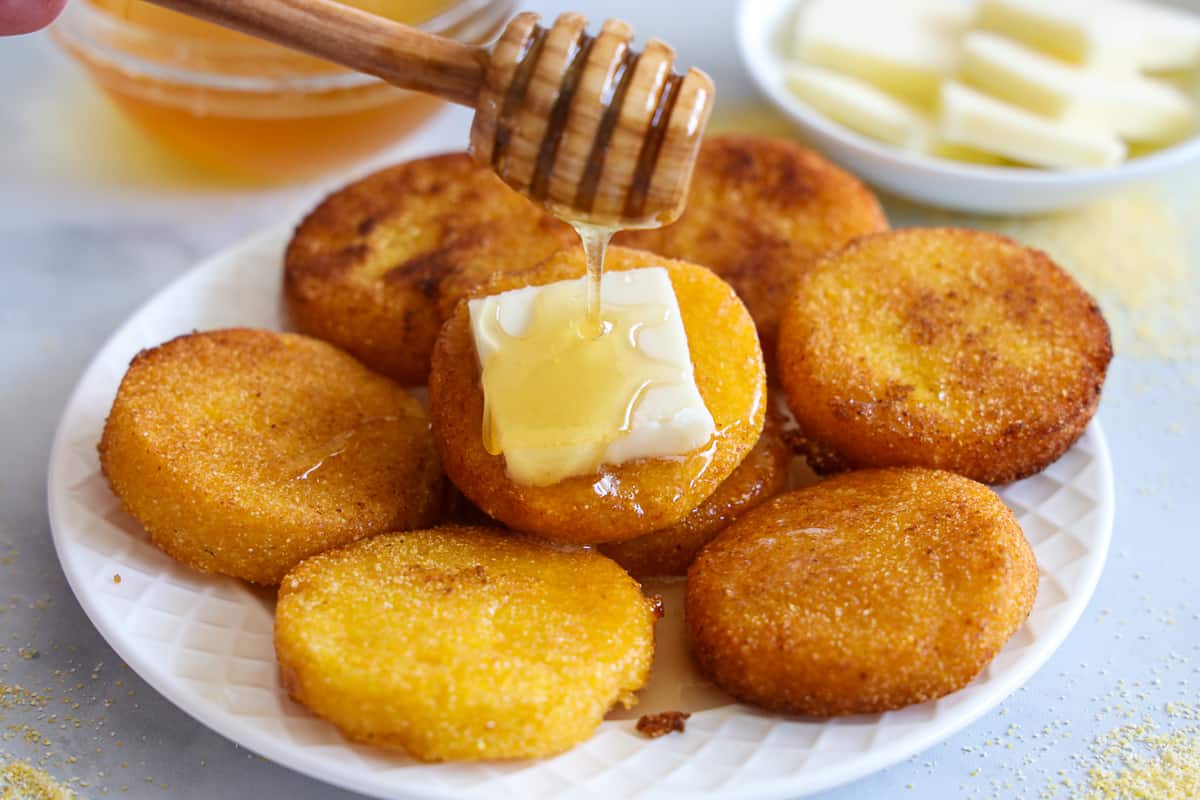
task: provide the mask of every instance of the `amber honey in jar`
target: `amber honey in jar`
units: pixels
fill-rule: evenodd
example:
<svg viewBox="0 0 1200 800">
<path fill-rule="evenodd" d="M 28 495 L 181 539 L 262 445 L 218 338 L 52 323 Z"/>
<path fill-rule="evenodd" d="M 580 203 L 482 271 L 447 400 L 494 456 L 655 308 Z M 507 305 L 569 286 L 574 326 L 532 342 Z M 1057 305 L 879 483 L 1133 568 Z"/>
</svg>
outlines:
<svg viewBox="0 0 1200 800">
<path fill-rule="evenodd" d="M 438 109 L 440 100 L 394 87 L 379 80 L 138 0 L 77 0 L 54 28 L 56 40 L 84 65 L 96 83 L 134 123 L 172 151 L 217 171 L 255 180 L 280 181 L 308 178 L 354 161 L 402 139 Z M 346 0 L 347 4 L 384 17 L 469 42 L 485 42 L 494 36 L 511 15 L 516 0 Z"/>
</svg>

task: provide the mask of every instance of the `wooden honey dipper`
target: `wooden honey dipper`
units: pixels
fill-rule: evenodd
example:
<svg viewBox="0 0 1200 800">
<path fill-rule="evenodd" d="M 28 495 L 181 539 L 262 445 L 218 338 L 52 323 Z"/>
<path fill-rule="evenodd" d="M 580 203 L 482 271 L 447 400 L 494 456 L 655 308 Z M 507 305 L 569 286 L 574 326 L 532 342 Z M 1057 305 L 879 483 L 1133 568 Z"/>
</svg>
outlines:
<svg viewBox="0 0 1200 800">
<path fill-rule="evenodd" d="M 683 210 L 699 143 L 715 97 L 711 78 L 695 68 L 682 75 L 673 74 L 674 50 L 652 38 L 640 54 L 631 50 L 632 30 L 624 22 L 609 20 L 595 37 L 586 34 L 587 20 L 575 12 L 561 15 L 549 29 L 541 27 L 535 14 L 522 12 L 509 23 L 492 51 L 439 37 L 330 0 L 150 0 L 159 5 L 329 60 L 404 88 L 430 94 L 477 109 L 471 131 L 471 148 L 477 162 L 493 168 L 506 182 L 565 217 L 608 227 L 652 227 L 672 222 Z"/>
</svg>

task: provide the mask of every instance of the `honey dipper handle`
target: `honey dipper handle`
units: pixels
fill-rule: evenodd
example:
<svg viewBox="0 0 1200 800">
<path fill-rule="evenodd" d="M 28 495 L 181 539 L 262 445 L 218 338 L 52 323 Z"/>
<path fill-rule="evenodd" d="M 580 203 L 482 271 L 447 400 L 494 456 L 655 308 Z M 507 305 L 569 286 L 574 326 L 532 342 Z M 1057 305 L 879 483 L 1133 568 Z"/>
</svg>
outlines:
<svg viewBox="0 0 1200 800">
<path fill-rule="evenodd" d="M 434 95 L 458 104 L 474 107 L 485 73 L 487 53 L 484 49 L 456 42 L 329 0 L 150 0 L 155 4 L 374 75 L 400 87 Z"/>
</svg>

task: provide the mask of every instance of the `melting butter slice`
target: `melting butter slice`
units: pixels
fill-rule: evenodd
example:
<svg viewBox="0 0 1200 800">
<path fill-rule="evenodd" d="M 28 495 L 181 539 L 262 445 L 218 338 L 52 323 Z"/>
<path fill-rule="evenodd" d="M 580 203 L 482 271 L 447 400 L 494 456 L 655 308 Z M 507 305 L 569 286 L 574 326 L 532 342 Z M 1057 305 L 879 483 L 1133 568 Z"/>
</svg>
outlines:
<svg viewBox="0 0 1200 800">
<path fill-rule="evenodd" d="M 1022 163 L 1040 167 L 1063 168 L 1107 167 L 1120 162 L 1125 156 L 1125 144 L 1112 133 L 1048 119 L 985 95 L 956 82 L 946 81 L 942 91 L 940 133 L 947 142 L 963 145 L 998 154 Z"/>
<path fill-rule="evenodd" d="M 471 327 L 480 364 L 485 406 L 484 437 L 489 452 L 504 455 L 508 476 L 520 484 L 546 486 L 576 475 L 595 474 L 602 464 L 616 465 L 638 459 L 676 457 L 703 447 L 715 434 L 715 423 L 696 386 L 690 353 L 675 294 L 667 270 L 660 267 L 605 273 L 602 280 L 604 336 L 585 335 L 586 278 L 523 288 L 469 301 Z"/>
</svg>

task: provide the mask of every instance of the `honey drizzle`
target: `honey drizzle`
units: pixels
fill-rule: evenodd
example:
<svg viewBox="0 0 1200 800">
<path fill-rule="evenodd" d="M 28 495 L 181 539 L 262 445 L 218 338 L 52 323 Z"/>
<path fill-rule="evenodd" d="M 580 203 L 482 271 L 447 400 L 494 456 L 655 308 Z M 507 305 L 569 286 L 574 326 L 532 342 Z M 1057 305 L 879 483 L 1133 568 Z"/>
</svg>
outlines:
<svg viewBox="0 0 1200 800">
<path fill-rule="evenodd" d="M 549 186 L 570 107 L 595 39 L 583 33 L 575 42 L 541 142 L 529 187 L 518 187 L 578 231 L 588 269 L 581 303 L 576 282 L 573 297 L 560 296 L 558 285 L 544 289 L 535 300 L 530 328 L 521 336 L 508 336 L 499 322 L 499 304 L 483 323 L 489 335 L 505 342 L 482 366 L 485 408 L 481 427 L 486 450 L 495 456 L 504 453 L 512 476 L 512 461 L 493 425 L 493 404 L 499 399 L 511 405 L 504 417 L 523 419 L 525 436 L 536 430 L 563 432 L 579 425 L 590 426 L 591 449 L 573 474 L 598 471 L 609 444 L 628 431 L 634 414 L 646 390 L 657 383 L 682 380 L 679 368 L 650 358 L 637 348 L 637 332 L 645 323 L 646 307 L 606 308 L 601 301 L 605 252 L 614 233 L 622 227 L 658 227 L 663 221 L 658 214 L 648 219 L 644 212 L 651 184 L 683 78 L 673 74 L 666 79 L 645 132 L 632 182 L 621 214 L 599 220 L 592 214 L 608 148 L 641 54 L 626 50 L 604 93 L 605 108 L 576 192 L 574 209 L 548 202 Z M 548 34 L 544 27 L 534 26 L 519 55 L 498 116 L 492 150 L 492 167 L 502 179 L 509 182 L 509 149 L 530 83 Z M 624 397 L 619 420 L 598 424 L 604 405 Z M 653 377 L 635 385 L 626 385 L 639 370 Z M 563 419 L 556 430 L 551 422 L 562 408 L 572 419 Z M 566 361 L 557 371 L 541 372 L 547 365 Z M 506 348 L 524 351 L 496 358 Z M 547 442 L 548 451 L 563 448 Z"/>
<path fill-rule="evenodd" d="M 585 255 L 587 272 L 586 291 L 586 313 L 582 330 L 585 335 L 596 337 L 603 334 L 602 303 L 602 285 L 603 269 L 607 247 L 616 230 L 612 227 L 600 226 L 578 221 L 570 221 L 580 237 Z"/>
</svg>

